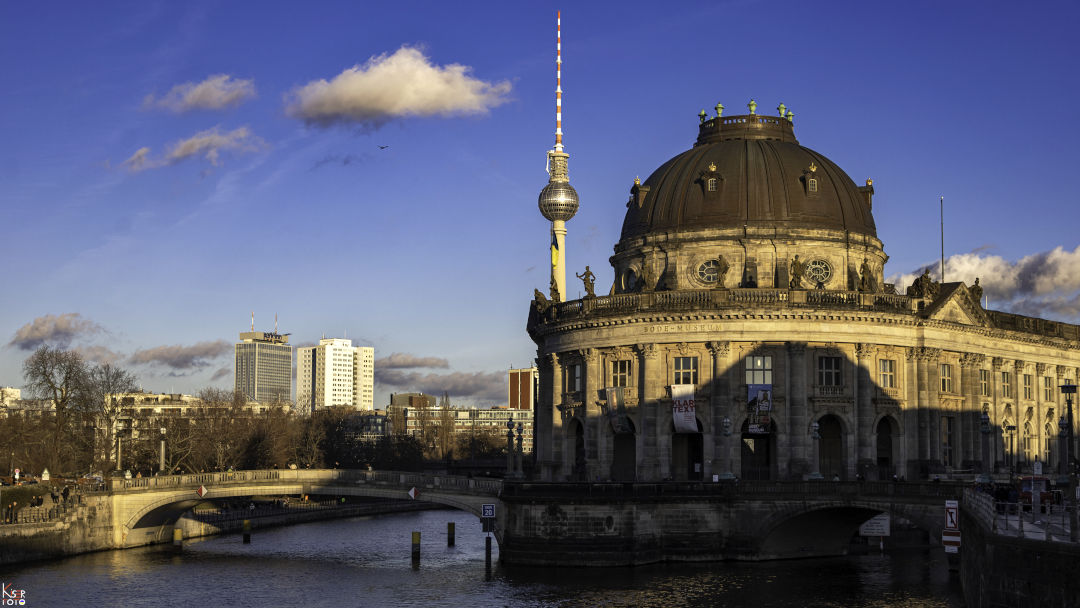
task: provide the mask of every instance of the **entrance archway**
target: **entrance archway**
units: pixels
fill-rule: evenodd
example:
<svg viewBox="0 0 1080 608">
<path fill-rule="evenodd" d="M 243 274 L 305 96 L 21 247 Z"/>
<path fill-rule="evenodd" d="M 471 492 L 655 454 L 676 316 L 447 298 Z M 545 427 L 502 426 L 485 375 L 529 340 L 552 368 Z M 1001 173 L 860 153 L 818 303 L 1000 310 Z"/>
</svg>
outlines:
<svg viewBox="0 0 1080 608">
<path fill-rule="evenodd" d="M 820 446 L 820 454 L 819 459 L 820 471 L 825 478 L 831 480 L 838 476 L 841 480 L 846 479 L 847 469 L 844 456 L 844 436 L 842 423 L 838 417 L 830 414 L 823 417 L 819 420 Z"/>
<path fill-rule="evenodd" d="M 694 480 L 702 480 L 704 472 L 704 457 L 702 427 L 700 420 L 697 420 L 698 433 L 680 433 L 674 432 L 674 426 L 671 427 L 672 436 L 671 451 L 671 472 L 674 479 L 679 481 Z"/>
<path fill-rule="evenodd" d="M 772 478 L 773 458 L 773 451 L 775 440 L 775 424 L 770 422 L 766 433 L 749 433 L 749 421 L 744 421 L 741 428 L 741 478 L 747 480 L 768 480 Z"/>
<path fill-rule="evenodd" d="M 613 433 L 613 458 L 610 478 L 615 481 L 636 481 L 636 430 L 631 420 L 627 419 L 625 424 L 629 427 L 627 432 Z"/>
<path fill-rule="evenodd" d="M 876 462 L 879 480 L 891 480 L 896 473 L 895 463 L 896 459 L 894 449 L 894 438 L 897 434 L 897 426 L 891 417 L 885 416 L 879 421 L 876 432 L 877 442 Z"/>
</svg>

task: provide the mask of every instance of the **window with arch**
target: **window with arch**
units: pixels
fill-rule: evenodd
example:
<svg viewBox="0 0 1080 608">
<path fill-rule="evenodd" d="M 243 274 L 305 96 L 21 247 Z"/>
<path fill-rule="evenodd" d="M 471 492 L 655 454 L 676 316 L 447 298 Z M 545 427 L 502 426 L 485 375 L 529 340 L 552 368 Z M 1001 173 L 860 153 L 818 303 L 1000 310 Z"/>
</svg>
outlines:
<svg viewBox="0 0 1080 608">
<path fill-rule="evenodd" d="M 1026 422 L 1023 428 L 1023 442 L 1022 444 L 1025 457 L 1031 454 L 1033 447 L 1032 443 L 1033 439 L 1033 429 L 1030 423 Z"/>
<path fill-rule="evenodd" d="M 810 177 L 807 181 L 807 188 L 808 192 L 813 193 L 818 193 L 818 182 L 816 178 Z"/>
<path fill-rule="evenodd" d="M 717 189 L 717 178 L 707 178 L 707 190 L 714 193 Z"/>
<path fill-rule="evenodd" d="M 1047 423 L 1044 428 L 1044 451 L 1043 460 L 1048 466 L 1051 462 L 1052 442 L 1054 435 L 1051 423 Z"/>
</svg>

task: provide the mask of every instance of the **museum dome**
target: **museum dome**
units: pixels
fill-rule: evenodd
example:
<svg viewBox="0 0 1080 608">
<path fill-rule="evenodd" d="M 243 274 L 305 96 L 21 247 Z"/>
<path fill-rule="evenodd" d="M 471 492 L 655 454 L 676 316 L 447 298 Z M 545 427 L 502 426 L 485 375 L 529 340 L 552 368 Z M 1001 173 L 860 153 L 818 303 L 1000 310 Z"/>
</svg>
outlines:
<svg viewBox="0 0 1080 608">
<path fill-rule="evenodd" d="M 708 119 L 702 111 L 698 138 L 693 147 L 664 163 L 642 184 L 635 182 L 622 228 L 621 241 L 651 234 L 745 227 L 779 229 L 780 233 L 803 229 L 828 229 L 862 234 L 876 239 L 876 228 L 871 212 L 872 185 L 859 186 L 838 166 L 820 153 L 800 145 L 794 134 L 791 114 L 781 117 L 752 114 Z"/>
</svg>

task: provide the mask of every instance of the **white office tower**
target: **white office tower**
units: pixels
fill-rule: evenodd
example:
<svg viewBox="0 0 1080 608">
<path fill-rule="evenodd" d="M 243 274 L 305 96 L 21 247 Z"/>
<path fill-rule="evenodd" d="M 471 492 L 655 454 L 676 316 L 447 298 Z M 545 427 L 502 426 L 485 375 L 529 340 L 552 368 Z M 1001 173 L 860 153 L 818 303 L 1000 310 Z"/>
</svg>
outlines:
<svg viewBox="0 0 1080 608">
<path fill-rule="evenodd" d="M 373 389 L 374 349 L 370 347 L 354 347 L 349 339 L 330 338 L 321 340 L 318 346 L 297 348 L 297 405 L 311 412 L 321 407 L 349 406 L 359 410 L 373 410 Z"/>
</svg>

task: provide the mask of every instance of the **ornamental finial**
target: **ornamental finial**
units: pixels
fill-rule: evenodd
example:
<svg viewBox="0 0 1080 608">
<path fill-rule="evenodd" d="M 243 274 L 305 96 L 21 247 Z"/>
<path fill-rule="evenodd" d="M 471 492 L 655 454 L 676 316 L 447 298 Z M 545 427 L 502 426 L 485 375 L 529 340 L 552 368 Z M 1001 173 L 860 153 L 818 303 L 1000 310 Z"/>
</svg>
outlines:
<svg viewBox="0 0 1080 608">
<path fill-rule="evenodd" d="M 751 99 L 747 106 L 749 109 L 749 113 L 752 115 L 756 114 L 756 110 L 757 104 L 755 100 Z"/>
<path fill-rule="evenodd" d="M 781 118 L 785 117 L 786 106 L 782 102 L 778 105 L 777 109 Z"/>
</svg>

